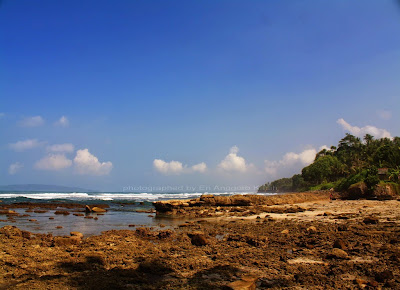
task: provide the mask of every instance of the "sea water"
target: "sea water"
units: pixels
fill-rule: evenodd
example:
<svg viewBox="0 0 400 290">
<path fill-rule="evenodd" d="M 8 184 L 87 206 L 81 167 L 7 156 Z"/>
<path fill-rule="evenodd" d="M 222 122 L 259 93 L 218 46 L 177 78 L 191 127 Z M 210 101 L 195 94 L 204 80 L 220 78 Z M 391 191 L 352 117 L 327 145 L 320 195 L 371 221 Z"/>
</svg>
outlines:
<svg viewBox="0 0 400 290">
<path fill-rule="evenodd" d="M 15 217 L 14 222 L 8 220 L 0 222 L 0 227 L 7 225 L 15 225 L 21 229 L 36 233 L 50 233 L 54 235 L 68 235 L 72 231 L 77 231 L 82 232 L 85 236 L 92 235 L 97 235 L 104 231 L 110 230 L 133 229 L 142 226 L 147 226 L 171 228 L 183 222 L 182 219 L 168 218 L 163 218 L 157 217 L 154 213 L 142 212 L 153 209 L 152 202 L 161 200 L 176 199 L 190 199 L 199 197 L 203 194 L 221 195 L 226 196 L 236 194 L 256 194 L 253 192 L 216 192 L 210 193 L 188 192 L 172 192 L 168 193 L 162 192 L 143 193 L 109 192 L 0 192 L 1 205 L 23 202 L 38 203 L 78 203 L 83 205 L 106 204 L 109 206 L 108 211 L 103 215 L 92 214 L 93 217 L 97 217 L 99 219 L 88 219 L 80 216 L 68 215 L 54 215 L 55 210 L 49 210 L 45 213 L 25 212 L 27 208 L 22 208 L 12 209 L 21 214 L 29 214 L 29 217 Z M 0 216 L 1 220 L 7 219 L 6 215 Z M 271 193 L 262 193 L 262 195 L 271 195 Z M 56 226 L 63 226 L 57 230 Z M 28 221 L 34 219 L 38 221 Z M 51 217 L 55 219 L 48 219 Z"/>
</svg>

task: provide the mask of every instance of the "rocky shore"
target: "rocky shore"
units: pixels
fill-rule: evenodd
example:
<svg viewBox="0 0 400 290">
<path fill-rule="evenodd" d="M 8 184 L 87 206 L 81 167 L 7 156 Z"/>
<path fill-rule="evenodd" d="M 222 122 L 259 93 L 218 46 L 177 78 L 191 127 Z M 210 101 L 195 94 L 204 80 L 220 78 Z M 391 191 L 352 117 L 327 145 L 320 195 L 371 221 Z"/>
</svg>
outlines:
<svg viewBox="0 0 400 290">
<path fill-rule="evenodd" d="M 87 237 L 73 231 L 69 237 L 55 237 L 47 234 L 33 234 L 11 226 L 5 226 L 0 229 L 0 289 L 7 289 L 236 289 L 351 289 L 400 289 L 400 202 L 396 200 L 385 201 L 363 200 L 345 201 L 326 198 L 326 193 L 321 193 L 322 198 L 288 196 L 267 205 L 256 198 L 251 198 L 250 204 L 238 203 L 239 197 L 223 200 L 216 197 L 204 196 L 198 205 L 185 201 L 188 205 L 174 205 L 171 210 L 162 212 L 156 207 L 159 214 L 183 210 L 189 215 L 200 217 L 208 210 L 206 217 L 187 220 L 178 226 L 169 228 L 135 228 L 131 230 L 107 231 L 100 235 Z M 245 211 L 230 211 L 236 207 L 243 207 Z"/>
</svg>

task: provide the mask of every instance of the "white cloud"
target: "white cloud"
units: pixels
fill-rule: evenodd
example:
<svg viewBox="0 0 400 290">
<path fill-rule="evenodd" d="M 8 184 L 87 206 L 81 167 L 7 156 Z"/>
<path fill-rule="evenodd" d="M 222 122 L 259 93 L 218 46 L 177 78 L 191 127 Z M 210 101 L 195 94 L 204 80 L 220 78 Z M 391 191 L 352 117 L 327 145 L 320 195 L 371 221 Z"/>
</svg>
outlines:
<svg viewBox="0 0 400 290">
<path fill-rule="evenodd" d="M 44 120 L 41 116 L 32 116 L 34 117 L 29 117 L 25 118 L 18 123 L 21 127 L 37 127 L 43 125 L 45 121 Z"/>
<path fill-rule="evenodd" d="M 153 165 L 156 170 L 163 174 L 168 175 L 173 174 L 177 175 L 183 173 L 183 168 L 184 170 L 182 163 L 178 161 L 174 161 L 166 162 L 163 160 L 160 159 L 156 159 L 153 161 Z"/>
<path fill-rule="evenodd" d="M 391 111 L 387 110 L 379 110 L 378 109 L 377 114 L 380 118 L 384 120 L 388 120 L 391 119 L 392 115 Z"/>
<path fill-rule="evenodd" d="M 342 126 L 343 129 L 358 137 L 363 137 L 367 134 L 369 134 L 379 139 L 380 138 L 392 138 L 391 134 L 387 131 L 387 130 L 368 125 L 364 127 L 361 127 L 353 126 L 348 123 L 343 119 L 342 118 L 337 120 L 337 123 Z"/>
<path fill-rule="evenodd" d="M 202 162 L 198 164 L 188 167 L 187 165 L 183 165 L 181 162 L 177 161 L 173 161 L 167 162 L 163 160 L 159 159 L 154 159 L 153 164 L 154 168 L 159 172 L 165 175 L 178 175 L 184 173 L 192 173 L 197 172 L 202 173 L 206 172 L 207 168 L 207 167 L 206 163 Z"/>
<path fill-rule="evenodd" d="M 99 162 L 98 158 L 89 152 L 88 149 L 82 149 L 77 151 L 74 161 L 75 170 L 80 174 L 85 175 L 85 174 L 90 175 L 106 175 L 110 173 L 113 167 L 112 162 Z"/>
<path fill-rule="evenodd" d="M 36 139 L 26 139 L 28 140 L 19 141 L 15 143 L 10 143 L 9 146 L 12 149 L 16 151 L 22 151 L 34 148 L 43 146 L 46 142 L 40 142 Z"/>
<path fill-rule="evenodd" d="M 41 159 L 35 163 L 35 167 L 36 169 L 45 170 L 59 170 L 70 167 L 72 164 L 72 160 L 68 159 L 64 154 L 49 154 L 49 155 Z"/>
<path fill-rule="evenodd" d="M 63 144 L 55 144 L 47 147 L 48 152 L 49 151 L 56 152 L 65 152 L 69 153 L 74 151 L 74 145 L 70 143 L 65 143 Z"/>
<path fill-rule="evenodd" d="M 265 167 L 265 172 L 273 177 L 277 177 L 286 176 L 293 174 L 297 171 L 313 162 L 317 153 L 317 149 L 311 148 L 303 151 L 299 153 L 289 152 L 285 154 L 281 160 L 277 161 L 272 161 L 266 160 L 264 161 Z M 329 149 L 326 145 L 319 147 L 319 150 L 325 149 Z"/>
<path fill-rule="evenodd" d="M 69 121 L 67 117 L 63 116 L 59 119 L 59 120 L 55 122 L 56 127 L 57 126 L 66 127 L 69 125 Z"/>
<path fill-rule="evenodd" d="M 232 172 L 236 171 L 240 172 L 244 172 L 248 170 L 248 166 L 244 158 L 237 155 L 238 151 L 239 153 L 239 149 L 237 146 L 233 146 L 230 150 L 230 152 L 218 165 L 218 169 L 224 171 Z"/>
<path fill-rule="evenodd" d="M 202 162 L 201 163 L 194 165 L 191 167 L 192 171 L 197 172 L 203 173 L 207 170 L 207 166 L 206 163 Z"/>
<path fill-rule="evenodd" d="M 15 162 L 15 163 L 10 164 L 8 171 L 9 174 L 12 175 L 16 174 L 20 169 L 24 167 L 24 165 L 19 162 Z"/>
</svg>

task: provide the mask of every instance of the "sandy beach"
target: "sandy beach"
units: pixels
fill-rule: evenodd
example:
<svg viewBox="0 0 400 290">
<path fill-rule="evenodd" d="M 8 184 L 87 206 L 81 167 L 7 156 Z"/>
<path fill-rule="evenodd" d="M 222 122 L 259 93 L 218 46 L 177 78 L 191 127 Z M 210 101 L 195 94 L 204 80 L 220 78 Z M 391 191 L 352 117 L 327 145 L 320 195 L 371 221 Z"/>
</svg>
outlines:
<svg viewBox="0 0 400 290">
<path fill-rule="evenodd" d="M 189 220 L 174 227 L 164 228 L 141 227 L 130 230 L 117 230 L 105 231 L 101 235 L 86 237 L 73 231 L 70 237 L 57 237 L 47 234 L 33 234 L 10 225 L 0 228 L 0 289 L 223 289 L 362 289 L 367 287 L 396 289 L 400 287 L 400 202 L 396 200 L 381 201 L 373 200 L 323 200 L 300 203 L 265 206 L 262 213 L 257 205 L 257 214 L 244 216 L 228 215 Z"/>
</svg>

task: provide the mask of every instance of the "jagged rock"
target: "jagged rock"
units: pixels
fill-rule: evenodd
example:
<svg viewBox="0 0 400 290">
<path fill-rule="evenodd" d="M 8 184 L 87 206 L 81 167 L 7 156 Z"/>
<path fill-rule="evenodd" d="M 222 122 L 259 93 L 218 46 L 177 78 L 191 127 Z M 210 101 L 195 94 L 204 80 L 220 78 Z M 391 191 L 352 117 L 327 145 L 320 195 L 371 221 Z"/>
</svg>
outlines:
<svg viewBox="0 0 400 290">
<path fill-rule="evenodd" d="M 74 236 L 70 237 L 54 237 L 52 246 L 64 246 L 75 245 L 79 244 L 81 240 L 79 237 Z"/>
</svg>

